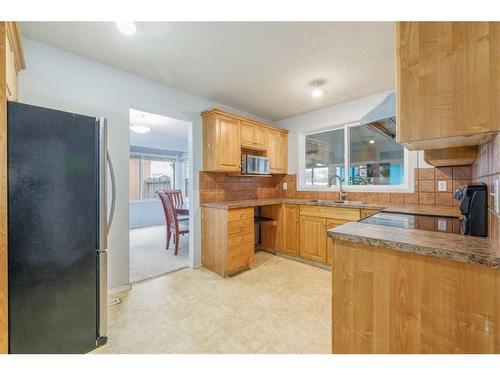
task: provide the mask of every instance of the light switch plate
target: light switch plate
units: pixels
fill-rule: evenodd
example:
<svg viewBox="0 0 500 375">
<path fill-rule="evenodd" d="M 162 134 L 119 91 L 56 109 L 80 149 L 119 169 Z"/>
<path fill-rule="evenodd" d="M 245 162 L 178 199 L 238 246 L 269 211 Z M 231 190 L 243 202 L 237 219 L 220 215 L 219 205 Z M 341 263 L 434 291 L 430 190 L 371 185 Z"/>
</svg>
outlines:
<svg viewBox="0 0 500 375">
<path fill-rule="evenodd" d="M 447 223 L 446 219 L 438 219 L 437 223 L 438 225 L 438 231 L 442 231 L 446 232 L 447 230 Z"/>
<path fill-rule="evenodd" d="M 442 192 L 446 192 L 447 190 L 447 181 L 438 181 L 438 191 Z"/>
<path fill-rule="evenodd" d="M 283 190 L 287 190 L 288 189 L 288 185 L 287 182 L 284 182 L 283 185 Z"/>
</svg>

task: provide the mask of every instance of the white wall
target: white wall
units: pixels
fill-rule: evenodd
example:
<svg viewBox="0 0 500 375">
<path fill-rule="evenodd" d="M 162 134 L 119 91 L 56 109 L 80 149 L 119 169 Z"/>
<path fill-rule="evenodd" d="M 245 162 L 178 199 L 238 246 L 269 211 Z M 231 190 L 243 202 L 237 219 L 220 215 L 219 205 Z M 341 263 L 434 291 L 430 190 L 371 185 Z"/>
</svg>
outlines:
<svg viewBox="0 0 500 375">
<path fill-rule="evenodd" d="M 383 92 L 321 109 L 299 115 L 278 121 L 277 124 L 289 130 L 289 152 L 288 163 L 289 173 L 298 173 L 299 144 L 299 133 L 307 133 L 335 127 L 340 127 L 347 124 L 354 123 L 358 123 L 360 119 L 376 106 L 381 103 L 392 90 L 388 90 Z M 416 152 L 410 151 L 409 154 L 414 166 L 421 168 L 428 168 L 432 167 L 423 160 L 423 151 Z M 413 176 L 412 170 L 409 176 Z"/>
<path fill-rule="evenodd" d="M 192 266 L 200 266 L 200 218 L 198 173 L 202 168 L 202 128 L 200 112 L 209 108 L 216 107 L 249 116 L 248 114 L 212 101 L 157 83 L 29 39 L 24 38 L 23 42 L 27 68 L 19 74 L 19 98 L 21 102 L 89 115 L 106 117 L 108 121 L 108 148 L 113 159 L 117 181 L 116 215 L 109 236 L 109 286 L 111 290 L 129 283 L 129 217 L 128 184 L 129 132 L 129 109 L 132 108 L 191 122 L 188 150 L 192 156 L 190 162 L 190 170 L 193 187 L 191 202 L 193 208 L 191 214 L 193 218 L 190 222 L 193 241 L 190 241 L 190 259 Z M 266 120 L 253 116 L 258 120 Z"/>
<path fill-rule="evenodd" d="M 298 150 L 299 132 L 305 133 L 313 131 L 320 130 L 357 122 L 366 114 L 382 101 L 392 90 L 389 90 L 366 97 L 342 103 L 321 109 L 309 112 L 276 122 L 278 125 L 289 130 L 289 152 L 288 163 L 289 173 L 297 173 L 298 163 Z"/>
</svg>

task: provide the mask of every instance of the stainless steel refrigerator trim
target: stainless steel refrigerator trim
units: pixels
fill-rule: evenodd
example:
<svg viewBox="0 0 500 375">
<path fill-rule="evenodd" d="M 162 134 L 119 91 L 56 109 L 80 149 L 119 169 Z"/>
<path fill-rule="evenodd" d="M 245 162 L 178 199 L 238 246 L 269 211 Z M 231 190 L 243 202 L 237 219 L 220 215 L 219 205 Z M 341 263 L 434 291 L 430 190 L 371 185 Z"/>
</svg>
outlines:
<svg viewBox="0 0 500 375">
<path fill-rule="evenodd" d="M 116 182 L 112 160 L 110 156 L 109 152 L 107 152 L 106 156 L 109 167 L 111 182 L 112 193 L 111 200 L 110 212 L 108 222 L 107 224 L 108 228 L 108 232 L 111 227 L 113 221 L 115 209 L 116 197 Z"/>
<path fill-rule="evenodd" d="M 99 320 L 98 337 L 105 337 L 107 333 L 107 248 L 108 222 L 107 207 L 107 176 L 106 172 L 107 160 L 107 126 L 105 118 L 99 118 L 99 199 L 98 206 L 99 215 L 98 246 L 97 252 L 98 254 L 99 292 L 99 307 L 98 316 Z"/>
</svg>

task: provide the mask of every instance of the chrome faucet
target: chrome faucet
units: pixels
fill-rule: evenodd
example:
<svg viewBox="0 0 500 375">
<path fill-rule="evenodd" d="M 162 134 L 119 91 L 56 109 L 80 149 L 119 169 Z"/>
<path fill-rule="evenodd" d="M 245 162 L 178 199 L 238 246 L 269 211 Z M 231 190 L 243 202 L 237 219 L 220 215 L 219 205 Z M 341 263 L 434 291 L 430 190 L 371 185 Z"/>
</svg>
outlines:
<svg viewBox="0 0 500 375">
<path fill-rule="evenodd" d="M 329 178 L 328 187 L 329 188 L 331 188 L 333 179 L 336 178 L 338 179 L 339 183 L 339 200 L 341 201 L 345 200 L 345 193 L 343 192 L 342 185 L 342 178 L 338 175 L 333 175 Z"/>
</svg>

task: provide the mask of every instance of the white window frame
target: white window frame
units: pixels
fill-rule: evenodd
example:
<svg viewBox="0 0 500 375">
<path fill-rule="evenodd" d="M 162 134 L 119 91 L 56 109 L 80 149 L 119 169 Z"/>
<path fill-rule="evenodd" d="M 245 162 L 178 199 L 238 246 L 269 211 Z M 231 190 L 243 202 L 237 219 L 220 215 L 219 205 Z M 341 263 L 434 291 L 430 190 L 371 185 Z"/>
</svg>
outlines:
<svg viewBox="0 0 500 375">
<path fill-rule="evenodd" d="M 349 128 L 363 125 L 359 122 L 352 122 L 330 127 L 312 130 L 308 132 L 299 132 L 297 139 L 298 143 L 297 147 L 298 153 L 298 176 L 297 190 L 302 191 L 339 191 L 339 185 L 334 185 L 330 188 L 323 186 L 305 185 L 305 165 L 306 161 L 305 144 L 306 135 L 309 135 L 344 129 L 344 162 L 346 174 L 344 182 L 342 186 L 344 191 L 357 192 L 396 192 L 414 193 L 414 169 L 417 165 L 417 153 L 404 148 L 404 170 L 403 183 L 399 185 L 349 185 L 345 182 L 349 181 L 349 164 L 350 160 L 349 146 L 350 142 L 349 135 Z"/>
<path fill-rule="evenodd" d="M 152 157 L 156 158 L 165 159 L 165 161 L 172 162 L 174 163 L 174 169 L 173 188 L 176 189 L 175 179 L 176 177 L 175 168 L 177 161 L 175 157 L 167 156 L 159 154 L 149 153 L 133 152 L 129 152 L 129 161 L 131 156 L 140 157 L 139 176 L 140 185 L 139 186 L 139 194 L 141 199 L 137 200 L 129 200 L 129 202 L 148 202 L 157 201 L 160 199 L 157 197 L 149 199 L 142 199 L 143 194 L 143 188 L 142 184 L 143 178 L 143 165 L 144 157 Z"/>
</svg>

